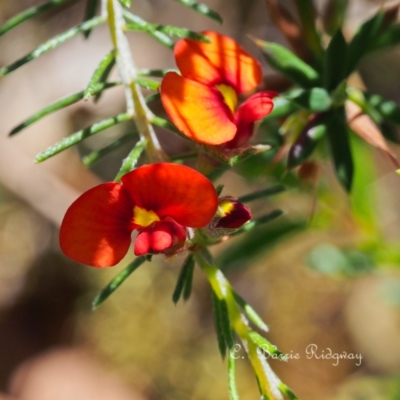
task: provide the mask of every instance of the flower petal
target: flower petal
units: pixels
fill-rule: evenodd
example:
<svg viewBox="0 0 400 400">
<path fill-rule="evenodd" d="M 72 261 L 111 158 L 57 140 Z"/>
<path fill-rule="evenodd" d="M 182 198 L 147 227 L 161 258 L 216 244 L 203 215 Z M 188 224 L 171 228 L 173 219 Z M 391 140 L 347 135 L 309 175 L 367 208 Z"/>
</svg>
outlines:
<svg viewBox="0 0 400 400">
<path fill-rule="evenodd" d="M 277 96 L 277 93 L 269 91 L 266 91 L 257 93 L 250 97 L 243 103 L 238 108 L 234 116 L 234 121 L 237 126 L 237 132 L 234 138 L 230 141 L 224 144 L 225 148 L 232 149 L 237 148 L 247 144 L 253 134 L 254 122 L 267 116 L 272 110 L 274 105 L 272 99 Z"/>
<path fill-rule="evenodd" d="M 182 77 L 174 72 L 170 72 L 165 75 L 161 85 L 161 100 L 165 110 L 172 121 L 182 133 L 191 139 L 199 142 L 214 145 L 222 144 L 232 139 L 236 132 L 236 127 L 232 121 L 232 113 L 224 102 L 222 94 L 218 90 Z"/>
<path fill-rule="evenodd" d="M 233 86 L 238 93 L 248 92 L 256 88 L 262 79 L 262 70 L 260 64 L 233 39 L 215 32 L 207 31 L 202 33 L 211 39 L 211 43 L 200 42 L 192 39 L 183 39 L 177 42 L 174 49 L 174 53 L 178 67 L 184 77 L 200 82 L 207 85 L 226 84 Z"/>
<path fill-rule="evenodd" d="M 216 212 L 218 205 L 218 198 L 214 187 L 208 179 L 198 172 L 188 167 L 180 165 L 167 163 L 158 163 L 143 166 L 125 175 L 122 179 L 122 183 L 130 194 L 134 201 L 138 206 L 155 212 L 160 218 L 171 217 L 179 224 L 188 227 L 202 227 L 207 225 Z"/>
<path fill-rule="evenodd" d="M 131 242 L 131 233 L 132 227 L 130 223 L 134 206 L 125 188 L 119 183 L 105 183 L 91 189 L 79 197 L 69 208 L 62 222 L 60 233 L 60 246 L 64 253 L 75 261 L 95 267 L 105 267 L 115 265 L 124 257 L 128 250 Z"/>
</svg>

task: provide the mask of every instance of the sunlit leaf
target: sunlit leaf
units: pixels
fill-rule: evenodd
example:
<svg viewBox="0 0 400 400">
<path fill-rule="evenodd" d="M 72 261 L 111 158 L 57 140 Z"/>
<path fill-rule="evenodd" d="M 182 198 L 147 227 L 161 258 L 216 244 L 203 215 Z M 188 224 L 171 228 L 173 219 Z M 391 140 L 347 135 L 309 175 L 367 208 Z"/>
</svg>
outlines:
<svg viewBox="0 0 400 400">
<path fill-rule="evenodd" d="M 131 120 L 132 116 L 127 113 L 123 113 L 114 117 L 108 118 L 102 121 L 96 123 L 87 128 L 83 129 L 72 134 L 40 153 L 35 157 L 35 163 L 39 163 L 44 161 L 61 152 L 69 148 L 87 138 L 104 130 L 121 123 Z"/>
<path fill-rule="evenodd" d="M 4 35 L 7 32 L 24 22 L 40 14 L 41 13 L 54 7 L 70 1 L 71 0 L 51 0 L 44 3 L 27 9 L 6 21 L 3 25 L 0 26 L 0 36 Z"/>
<path fill-rule="evenodd" d="M 222 24 L 222 19 L 220 15 L 214 11 L 204 4 L 202 3 L 198 3 L 197 1 L 193 0 L 174 0 L 179 3 L 188 7 L 191 8 L 197 12 L 210 18 L 217 22 Z"/>
<path fill-rule="evenodd" d="M 0 69 L 0 77 L 5 76 L 31 61 L 36 59 L 42 55 L 62 44 L 78 35 L 80 33 L 90 30 L 99 25 L 105 22 L 105 17 L 96 17 L 77 26 L 68 30 L 61 34 L 56 36 L 53 38 L 42 44 L 33 51 L 11 64 Z"/>
</svg>

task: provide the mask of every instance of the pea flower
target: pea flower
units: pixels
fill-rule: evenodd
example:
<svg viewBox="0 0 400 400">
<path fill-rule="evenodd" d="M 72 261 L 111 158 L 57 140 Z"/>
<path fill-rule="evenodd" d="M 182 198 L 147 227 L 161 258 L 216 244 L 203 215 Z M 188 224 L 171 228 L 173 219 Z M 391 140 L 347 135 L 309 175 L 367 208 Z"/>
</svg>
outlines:
<svg viewBox="0 0 400 400">
<path fill-rule="evenodd" d="M 266 116 L 272 111 L 273 105 L 272 98 L 276 96 L 275 92 L 265 91 L 254 94 L 238 106 L 238 96 L 243 93 L 249 92 L 255 89 L 262 79 L 262 70 L 260 64 L 235 41 L 228 37 L 211 31 L 207 31 L 202 33 L 210 39 L 211 43 L 201 42 L 190 39 L 183 39 L 177 42 L 174 49 L 174 55 L 181 75 L 175 72 L 167 72 L 161 84 L 161 100 L 165 110 L 171 120 L 182 133 L 194 141 L 210 145 L 219 145 L 223 144 L 228 148 L 236 148 L 246 143 L 251 137 L 254 126 L 254 122 Z"/>
<path fill-rule="evenodd" d="M 173 255 L 183 250 L 187 236 L 187 227 L 198 228 L 206 226 L 216 213 L 218 206 L 218 199 L 216 191 L 212 183 L 200 173 L 186 166 L 167 163 L 158 163 L 139 167 L 123 176 L 120 183 L 110 182 L 98 185 L 81 195 L 68 209 L 62 223 L 60 233 L 60 246 L 65 254 L 76 261 L 92 266 L 99 267 L 113 266 L 123 259 L 130 246 L 132 231 L 138 230 L 134 245 L 134 254 L 138 255 L 163 253 L 167 255 Z"/>
</svg>

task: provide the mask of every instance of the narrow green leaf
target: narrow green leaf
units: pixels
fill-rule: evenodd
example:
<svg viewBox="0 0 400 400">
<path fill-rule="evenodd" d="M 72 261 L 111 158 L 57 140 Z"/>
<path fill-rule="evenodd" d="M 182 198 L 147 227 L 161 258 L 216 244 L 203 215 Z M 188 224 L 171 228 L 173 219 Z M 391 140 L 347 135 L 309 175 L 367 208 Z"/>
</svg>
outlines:
<svg viewBox="0 0 400 400">
<path fill-rule="evenodd" d="M 108 298 L 127 278 L 139 267 L 147 260 L 145 256 L 138 257 L 132 262 L 115 277 L 111 280 L 107 286 L 103 288 L 99 294 L 97 295 L 92 304 L 92 309 L 94 310 Z"/>
<path fill-rule="evenodd" d="M 253 322 L 255 326 L 264 331 L 268 333 L 269 329 L 262 319 L 256 312 L 239 294 L 234 291 L 233 292 L 233 293 L 235 300 L 241 307 L 245 312 L 251 322 Z"/>
<path fill-rule="evenodd" d="M 150 121 L 153 124 L 168 130 L 174 133 L 183 139 L 187 140 L 191 140 L 190 139 L 181 133 L 175 126 L 173 123 L 163 118 L 155 116 L 154 115 Z"/>
<path fill-rule="evenodd" d="M 223 328 L 222 324 L 222 320 L 220 306 L 220 301 L 214 291 L 212 291 L 213 309 L 215 328 L 217 336 L 217 340 L 220 353 L 223 359 L 225 358 L 226 352 L 226 342 Z"/>
<path fill-rule="evenodd" d="M 384 122 L 390 122 L 400 126 L 400 108 L 397 103 L 391 100 L 386 99 L 380 95 L 374 94 L 370 94 L 366 93 L 365 95 L 367 102 L 367 104 L 377 112 L 378 112 L 382 120 L 376 120 L 377 123 Z M 370 114 L 368 111 L 367 109 L 367 113 Z"/>
<path fill-rule="evenodd" d="M 396 24 L 387 28 L 376 37 L 371 49 L 371 51 L 380 51 L 400 44 L 400 24 Z"/>
<path fill-rule="evenodd" d="M 37 155 L 35 159 L 35 163 L 39 163 L 44 161 L 53 156 L 67 149 L 89 137 L 115 125 L 131 120 L 132 118 L 129 114 L 123 113 L 114 117 L 103 120 L 94 124 L 89 127 L 74 133 L 55 144 Z"/>
<path fill-rule="evenodd" d="M 130 8 L 131 4 L 131 0 L 119 0 L 119 1 L 124 7 L 129 8 Z"/>
<path fill-rule="evenodd" d="M 195 263 L 193 254 L 189 254 L 186 258 L 181 268 L 177 281 L 172 297 L 173 301 L 176 305 L 179 300 L 186 286 L 186 283 L 188 279 L 193 277 L 193 274 L 190 278 L 190 270 L 194 268 Z M 191 288 L 191 284 L 190 282 L 190 286 Z"/>
<path fill-rule="evenodd" d="M 269 341 L 256 332 L 252 330 L 249 334 L 249 336 L 253 343 L 269 356 L 276 356 L 273 358 L 279 359 L 282 361 L 287 361 L 285 354 L 284 354 L 278 350 L 276 346 L 272 345 Z"/>
<path fill-rule="evenodd" d="M 49 40 L 38 47 L 33 51 L 11 64 L 0 69 L 0 77 L 3 77 L 19 68 L 29 62 L 37 58 L 60 45 L 76 36 L 80 33 L 87 31 L 105 22 L 105 17 L 97 17 L 73 28 Z"/>
<path fill-rule="evenodd" d="M 287 116 L 293 113 L 298 110 L 298 106 L 293 102 L 284 94 L 281 95 L 273 99 L 274 107 L 272 111 L 264 120 L 272 119 L 277 118 L 282 118 Z"/>
<path fill-rule="evenodd" d="M 149 90 L 158 91 L 159 88 L 161 84 L 160 82 L 156 81 L 146 78 L 145 78 L 140 77 L 136 78 L 132 81 L 134 82 L 143 88 Z"/>
<path fill-rule="evenodd" d="M 84 22 L 85 22 L 92 19 L 94 17 L 95 17 L 99 2 L 99 0 L 87 0 L 86 2 L 86 6 L 84 18 Z M 91 32 L 91 30 L 86 30 L 88 31 L 84 31 L 83 34 L 86 39 L 88 38 Z"/>
<path fill-rule="evenodd" d="M 148 77 L 149 76 L 154 77 L 158 77 L 163 78 L 167 72 L 178 72 L 178 70 L 176 69 L 169 68 L 167 69 L 142 69 L 138 71 L 138 76 Z"/>
<path fill-rule="evenodd" d="M 109 66 L 114 64 L 115 60 L 115 50 L 113 50 L 103 58 L 93 74 L 86 89 L 84 93 L 84 100 L 88 100 L 92 96 L 101 80 L 107 70 L 108 70 Z"/>
<path fill-rule="evenodd" d="M 299 400 L 299 399 L 292 391 L 287 385 L 282 382 L 280 382 L 279 385 L 279 389 L 282 393 L 283 394 L 289 398 L 289 400 Z"/>
<path fill-rule="evenodd" d="M 100 160 L 102 158 L 114 150 L 122 146 L 130 141 L 138 138 L 137 132 L 129 133 L 112 142 L 108 145 L 98 150 L 93 151 L 87 155 L 81 160 L 86 167 L 90 167 Z"/>
<path fill-rule="evenodd" d="M 306 126 L 297 138 L 294 143 L 289 150 L 287 166 L 291 169 L 303 163 L 312 153 L 325 135 L 327 131 L 327 123 L 320 114 L 319 116 L 311 120 Z"/>
<path fill-rule="evenodd" d="M 230 355 L 228 357 L 228 382 L 229 400 L 239 400 L 239 396 L 237 387 L 236 378 L 236 362 L 235 358 Z"/>
<path fill-rule="evenodd" d="M 320 77 L 317 71 L 298 57 L 292 52 L 282 45 L 275 43 L 267 42 L 257 39 L 253 39 L 262 52 L 266 60 L 271 67 L 281 73 L 293 82 L 305 88 L 311 88 L 320 84 Z"/>
<path fill-rule="evenodd" d="M 220 313 L 219 315 L 221 319 L 221 325 L 223 330 L 226 346 L 227 344 L 228 349 L 232 349 L 234 345 L 234 337 L 231 326 L 230 321 L 227 302 L 223 299 L 224 300 L 217 300 L 219 301 Z"/>
<path fill-rule="evenodd" d="M 54 112 L 66 107 L 79 101 L 84 98 L 84 91 L 82 91 L 63 98 L 48 106 L 39 111 L 30 117 L 14 128 L 12 130 L 9 134 L 11 136 L 17 133 L 46 116 Z M 97 85 L 93 93 L 94 94 L 101 93 L 105 90 L 116 86 L 121 84 L 118 82 L 112 82 L 114 83 L 101 84 Z"/>
<path fill-rule="evenodd" d="M 183 297 L 184 301 L 187 301 L 190 297 L 192 289 L 193 279 L 195 265 L 194 261 L 189 265 L 188 269 L 184 285 L 183 292 Z"/>
<path fill-rule="evenodd" d="M 327 121 L 327 133 L 330 145 L 330 148 L 337 176 L 339 181 L 348 192 L 350 192 L 353 178 L 354 169 L 352 156 L 345 117 L 345 112 L 343 107 L 332 111 L 329 115 Z"/>
<path fill-rule="evenodd" d="M 269 213 L 256 219 L 252 220 L 245 224 L 242 228 L 235 232 L 230 235 L 230 236 L 234 236 L 251 231 L 253 229 L 259 226 L 270 222 L 284 214 L 285 213 L 281 210 L 274 210 Z"/>
<path fill-rule="evenodd" d="M 147 33 L 160 43 L 167 47 L 171 49 L 174 47 L 174 43 L 167 35 L 162 32 L 157 31 L 145 30 L 148 23 L 139 17 L 133 14 L 126 10 L 123 10 L 123 14 L 126 21 L 130 24 L 141 26 L 142 26 L 145 32 Z"/>
<path fill-rule="evenodd" d="M 0 36 L 4 35 L 7 32 L 24 22 L 34 17 L 43 12 L 61 4 L 65 3 L 71 0 L 51 0 L 47 2 L 30 8 L 29 8 L 6 21 L 3 25 L 0 26 Z"/>
<path fill-rule="evenodd" d="M 162 25 L 150 23 L 146 23 L 145 26 L 141 21 L 136 23 L 130 23 L 126 25 L 126 29 L 134 31 L 140 31 L 150 33 L 160 32 L 173 37 L 193 39 L 198 41 L 210 43 L 212 41 L 206 36 L 198 33 L 185 28 L 178 27 L 169 25 Z"/>
<path fill-rule="evenodd" d="M 258 191 L 239 197 L 238 200 L 241 203 L 245 203 L 260 199 L 269 196 L 273 195 L 278 194 L 285 191 L 286 190 L 284 186 L 282 185 L 278 185 Z"/>
<path fill-rule="evenodd" d="M 104 70 L 102 74 L 99 79 L 99 84 L 101 84 L 106 83 L 108 79 L 110 74 L 116 63 L 116 57 L 114 57 Z M 94 102 L 97 102 L 100 98 L 102 94 L 102 92 L 100 92 L 96 94 L 94 98 Z"/>
<path fill-rule="evenodd" d="M 196 2 L 197 1 L 191 0 L 174 0 L 181 4 L 193 9 L 194 10 L 199 13 L 210 18 L 219 23 L 222 24 L 223 21 L 220 15 L 214 11 L 204 4 Z"/>
<path fill-rule="evenodd" d="M 341 30 L 338 30 L 332 38 L 325 53 L 324 59 L 323 72 L 323 77 L 324 87 L 329 91 L 334 90 L 346 77 L 346 64 L 347 52 L 348 46 L 346 41 Z"/>
<path fill-rule="evenodd" d="M 312 0 L 295 1 L 303 29 L 304 36 L 308 46 L 313 53 L 317 61 L 322 56 L 323 52 L 320 35 L 317 31 L 316 26 L 316 13 L 313 2 Z"/>
<path fill-rule="evenodd" d="M 218 196 L 220 196 L 224 188 L 224 185 L 222 184 L 218 184 L 216 187 L 216 191 Z"/>
<path fill-rule="evenodd" d="M 129 154 L 123 161 L 122 165 L 114 180 L 116 182 L 120 182 L 121 178 L 127 173 L 133 170 L 135 167 L 141 155 L 145 149 L 147 145 L 147 140 L 143 138 L 142 139 L 138 141 Z"/>
<path fill-rule="evenodd" d="M 355 70 L 358 64 L 362 57 L 366 55 L 373 47 L 376 38 L 382 25 L 384 18 L 384 12 L 380 11 L 362 25 L 360 27 L 351 41 L 348 46 L 348 54 L 346 62 L 346 66 L 345 70 L 347 76 Z"/>
<path fill-rule="evenodd" d="M 305 108 L 312 112 L 320 112 L 327 111 L 331 107 L 332 103 L 331 98 L 329 94 L 324 88 L 315 87 L 307 90 L 301 89 L 295 89 L 286 94 L 287 99 L 288 98 L 297 105 L 303 108 Z"/>
</svg>

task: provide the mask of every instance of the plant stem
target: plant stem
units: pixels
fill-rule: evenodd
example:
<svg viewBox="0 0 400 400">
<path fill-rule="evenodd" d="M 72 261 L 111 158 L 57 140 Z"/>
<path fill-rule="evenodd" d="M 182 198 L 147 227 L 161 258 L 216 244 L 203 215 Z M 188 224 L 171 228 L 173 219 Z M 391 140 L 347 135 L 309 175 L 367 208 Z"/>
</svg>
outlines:
<svg viewBox="0 0 400 400">
<path fill-rule="evenodd" d="M 234 292 L 230 284 L 223 274 L 218 268 L 206 261 L 202 254 L 196 253 L 195 259 L 205 273 L 212 288 L 215 293 L 220 300 L 224 300 L 227 304 L 229 317 L 232 329 L 236 332 L 243 344 L 258 380 L 261 394 L 272 400 L 283 399 L 278 386 L 281 382 L 271 369 L 265 357 L 252 339 L 250 333 L 253 332 L 250 327 L 247 320 L 241 311 L 235 300 Z"/>
<path fill-rule="evenodd" d="M 117 54 L 117 64 L 120 76 L 124 86 L 127 106 L 127 111 L 134 119 L 141 139 L 146 140 L 147 144 L 146 151 L 150 162 L 156 162 L 165 161 L 167 158 L 160 145 L 150 121 L 152 117 L 152 113 L 148 108 L 138 85 L 134 82 L 138 75 L 137 69 L 133 60 L 129 44 L 124 32 L 125 20 L 124 22 L 122 6 L 118 0 L 102 0 L 106 2 L 110 32 L 113 44 Z"/>
</svg>

